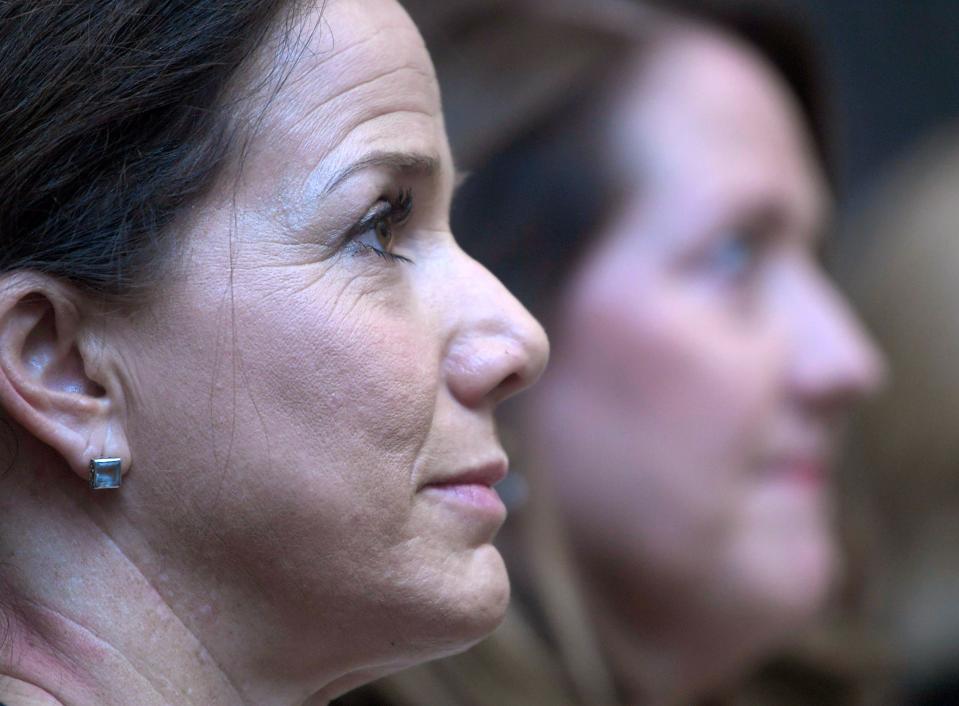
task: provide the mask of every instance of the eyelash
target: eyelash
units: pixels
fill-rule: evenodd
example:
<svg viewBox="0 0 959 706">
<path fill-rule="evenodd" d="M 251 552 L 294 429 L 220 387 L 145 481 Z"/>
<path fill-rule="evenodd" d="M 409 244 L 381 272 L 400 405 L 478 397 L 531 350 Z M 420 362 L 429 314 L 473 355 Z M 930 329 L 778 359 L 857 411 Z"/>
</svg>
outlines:
<svg viewBox="0 0 959 706">
<path fill-rule="evenodd" d="M 409 258 L 361 241 L 359 238 L 370 233 L 375 233 L 377 227 L 384 223 L 390 228 L 391 238 L 391 245 L 393 239 L 392 228 L 402 227 L 409 219 L 413 209 L 413 194 L 411 190 L 405 188 L 393 197 L 382 197 L 373 208 L 351 231 L 349 237 L 355 252 L 359 254 L 373 254 L 390 262 L 401 262 L 412 264 L 413 260 Z"/>
</svg>

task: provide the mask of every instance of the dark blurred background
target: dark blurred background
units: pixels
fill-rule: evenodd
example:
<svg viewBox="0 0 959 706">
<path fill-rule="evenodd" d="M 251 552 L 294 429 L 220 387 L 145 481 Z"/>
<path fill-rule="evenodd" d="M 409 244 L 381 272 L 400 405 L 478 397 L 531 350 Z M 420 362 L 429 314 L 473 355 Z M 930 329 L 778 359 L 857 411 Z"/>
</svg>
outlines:
<svg viewBox="0 0 959 706">
<path fill-rule="evenodd" d="M 840 184 L 843 201 L 854 199 L 886 167 L 911 144 L 938 126 L 959 116 L 959 0 L 794 0 L 799 7 L 805 9 L 820 38 L 827 70 L 831 71 L 837 94 L 839 118 Z"/>
</svg>

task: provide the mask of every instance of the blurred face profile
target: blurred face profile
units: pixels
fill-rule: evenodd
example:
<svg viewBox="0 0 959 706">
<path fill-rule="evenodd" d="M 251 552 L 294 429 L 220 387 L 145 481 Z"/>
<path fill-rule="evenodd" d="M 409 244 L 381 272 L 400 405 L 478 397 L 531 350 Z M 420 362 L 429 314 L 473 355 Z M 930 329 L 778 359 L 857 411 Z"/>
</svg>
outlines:
<svg viewBox="0 0 959 706">
<path fill-rule="evenodd" d="M 535 396 L 531 418 L 543 470 L 551 476 L 575 543 L 595 571 L 643 621 L 645 611 L 660 611 L 666 623 L 707 628 L 708 622 L 727 618 L 745 634 L 808 617 L 820 604 L 837 568 L 830 526 L 830 468 L 837 429 L 850 404 L 877 385 L 881 363 L 850 311 L 821 271 L 815 256 L 828 208 L 826 188 L 796 104 L 781 81 L 749 50 L 722 36 L 691 29 L 662 44 L 620 85 L 608 127 L 610 160 L 623 179 L 625 199 L 568 286 L 557 317 L 553 366 Z"/>
<path fill-rule="evenodd" d="M 490 274 L 459 250 L 447 224 L 454 177 L 433 67 L 416 28 L 394 0 L 332 0 L 300 20 L 310 45 L 292 60 L 281 90 L 270 101 L 245 159 L 241 179 L 227 179 L 180 226 L 186 248 L 177 274 L 164 284 L 146 316 L 118 323 L 128 362 L 129 433 L 136 462 L 124 489 L 131 531 L 170 551 L 153 578 L 168 600 L 204 630 L 217 629 L 216 614 L 248 607 L 263 624 L 265 639 L 302 648 L 297 659 L 276 648 L 286 674 L 319 663 L 332 672 L 347 673 L 374 660 L 380 667 L 464 647 L 492 630 L 504 613 L 509 589 L 502 561 L 490 542 L 504 518 L 504 507 L 490 487 L 506 473 L 506 460 L 495 433 L 492 412 L 498 402 L 535 379 L 545 364 L 546 340 L 539 326 Z"/>
</svg>

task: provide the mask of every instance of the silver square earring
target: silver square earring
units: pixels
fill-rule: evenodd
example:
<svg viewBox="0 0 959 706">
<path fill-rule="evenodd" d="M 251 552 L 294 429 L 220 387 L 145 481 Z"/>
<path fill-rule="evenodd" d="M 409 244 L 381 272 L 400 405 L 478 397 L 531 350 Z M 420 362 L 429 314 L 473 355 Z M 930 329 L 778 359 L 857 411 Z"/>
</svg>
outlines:
<svg viewBox="0 0 959 706">
<path fill-rule="evenodd" d="M 91 459 L 89 467 L 90 471 L 89 480 L 89 485 L 92 490 L 119 489 L 122 477 L 121 472 L 122 463 L 120 458 L 103 458 L 99 459 Z"/>
</svg>

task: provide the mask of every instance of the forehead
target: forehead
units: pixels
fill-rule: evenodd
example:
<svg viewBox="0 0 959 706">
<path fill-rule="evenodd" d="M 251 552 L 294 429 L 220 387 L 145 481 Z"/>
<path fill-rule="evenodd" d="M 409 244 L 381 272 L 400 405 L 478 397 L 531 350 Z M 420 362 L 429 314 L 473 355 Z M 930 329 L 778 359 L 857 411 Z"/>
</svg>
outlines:
<svg viewBox="0 0 959 706">
<path fill-rule="evenodd" d="M 622 105 L 632 130 L 618 133 L 616 140 L 628 143 L 631 154 L 642 153 L 643 181 L 680 188 L 693 197 L 697 186 L 714 198 L 775 199 L 805 221 L 821 218 L 827 200 L 824 185 L 809 135 L 796 100 L 776 73 L 759 55 L 733 38 L 709 30 L 691 29 L 678 32 L 641 61 L 635 85 Z"/>
<path fill-rule="evenodd" d="M 254 168 L 258 174 L 289 186 L 288 179 L 320 184 L 343 165 L 373 151 L 410 152 L 442 157 L 446 146 L 440 98 L 432 62 L 416 27 L 396 0 L 326 0 L 298 16 L 296 25 L 267 49 L 267 58 L 260 62 L 262 74 L 267 64 L 274 82 L 266 81 L 264 93 L 250 112 L 257 129 L 244 171 Z M 280 88 L 270 96 L 272 86 Z"/>
</svg>

